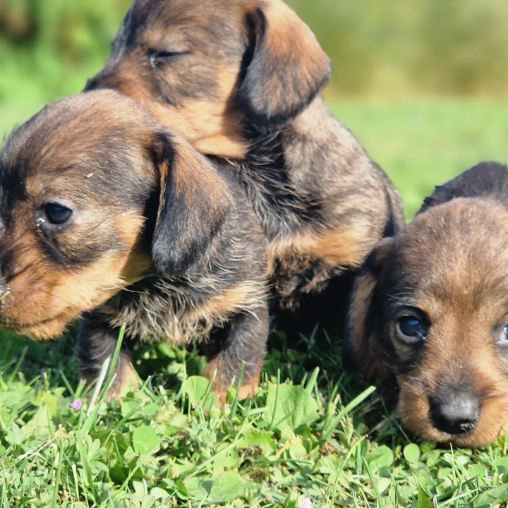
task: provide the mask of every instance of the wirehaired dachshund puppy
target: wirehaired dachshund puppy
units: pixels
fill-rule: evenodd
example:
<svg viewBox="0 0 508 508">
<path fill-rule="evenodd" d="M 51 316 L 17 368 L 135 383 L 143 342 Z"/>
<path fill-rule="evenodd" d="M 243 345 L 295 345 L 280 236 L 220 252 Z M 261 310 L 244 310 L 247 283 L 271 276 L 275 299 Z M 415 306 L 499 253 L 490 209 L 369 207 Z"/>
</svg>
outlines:
<svg viewBox="0 0 508 508">
<path fill-rule="evenodd" d="M 214 352 L 206 371 L 222 401 L 231 383 L 242 383 L 240 396 L 250 395 L 257 384 L 265 351 L 268 323 L 266 288 L 266 241 L 260 225 L 238 181 L 237 169 L 214 165 L 183 141 L 171 135 L 139 104 L 110 90 L 84 93 L 49 105 L 10 136 L 0 155 L 1 229 L 0 256 L 1 278 L 0 324 L 35 339 L 57 338 L 71 321 L 83 315 L 77 355 L 85 379 L 95 378 L 104 360 L 114 351 L 120 327 L 125 325 L 128 339 L 165 340 L 180 346 L 195 340 L 212 341 Z M 126 349 L 122 353 L 114 392 L 122 392 L 134 374 Z"/>
<path fill-rule="evenodd" d="M 495 441 L 508 423 L 508 166 L 494 163 L 481 163 L 435 191 L 426 201 L 414 221 L 395 237 L 383 240 L 370 256 L 356 282 L 349 317 L 349 348 L 357 368 L 367 376 L 385 380 L 394 375 L 400 388 L 398 411 L 403 424 L 416 434 L 426 439 L 472 447 L 482 446 Z"/>
<path fill-rule="evenodd" d="M 167 126 L 179 132 L 204 154 L 235 161 L 252 205 L 260 219 L 269 242 L 268 259 L 278 307 L 297 310 L 302 299 L 322 292 L 332 280 L 359 267 L 378 240 L 397 231 L 403 220 L 401 202 L 392 184 L 349 131 L 333 118 L 318 95 L 330 77 L 330 62 L 311 31 L 286 4 L 279 0 L 135 0 L 114 42 L 111 56 L 104 69 L 88 82 L 87 89 L 113 88 L 143 103 Z"/>
</svg>

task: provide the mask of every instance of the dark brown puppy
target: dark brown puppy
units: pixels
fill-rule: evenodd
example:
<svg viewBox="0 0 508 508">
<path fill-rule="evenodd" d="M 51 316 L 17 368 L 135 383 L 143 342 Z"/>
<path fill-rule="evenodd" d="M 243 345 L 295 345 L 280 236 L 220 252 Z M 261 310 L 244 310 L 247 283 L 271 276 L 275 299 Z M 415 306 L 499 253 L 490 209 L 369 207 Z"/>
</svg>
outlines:
<svg viewBox="0 0 508 508">
<path fill-rule="evenodd" d="M 351 352 L 358 369 L 368 376 L 385 379 L 395 374 L 400 389 L 399 414 L 403 423 L 413 432 L 427 439 L 452 442 L 460 446 L 482 446 L 495 440 L 508 423 L 508 166 L 484 162 L 436 190 L 410 225 L 393 239 L 384 240 L 371 255 L 357 280 L 350 311 L 349 337 Z"/>
<path fill-rule="evenodd" d="M 84 314 L 78 351 L 83 377 L 92 379 L 114 349 L 120 326 L 126 325 L 128 339 L 155 339 L 183 345 L 192 340 L 214 340 L 216 348 L 207 372 L 222 400 L 230 383 L 243 379 L 242 396 L 252 392 L 259 379 L 267 335 L 266 242 L 262 229 L 248 202 L 235 170 L 213 165 L 185 142 L 173 137 L 139 104 L 110 90 L 86 93 L 52 104 L 11 135 L 0 155 L 1 230 L 0 247 L 1 287 L 0 324 L 38 340 L 60 336 L 69 322 Z M 126 351 L 122 353 L 116 392 L 125 387 L 133 372 Z"/>
<path fill-rule="evenodd" d="M 397 231 L 403 220 L 399 197 L 386 176 L 370 158 L 351 133 L 332 117 L 317 95 L 329 79 L 329 61 L 308 27 L 281 0 L 136 0 L 115 40 L 110 58 L 104 70 L 88 82 L 87 89 L 107 87 L 116 89 L 142 102 L 166 125 L 176 128 L 203 153 L 236 160 L 241 177 L 269 240 L 269 261 L 279 305 L 294 310 L 305 295 L 319 293 L 337 276 L 359 266 L 378 240 Z"/>
</svg>

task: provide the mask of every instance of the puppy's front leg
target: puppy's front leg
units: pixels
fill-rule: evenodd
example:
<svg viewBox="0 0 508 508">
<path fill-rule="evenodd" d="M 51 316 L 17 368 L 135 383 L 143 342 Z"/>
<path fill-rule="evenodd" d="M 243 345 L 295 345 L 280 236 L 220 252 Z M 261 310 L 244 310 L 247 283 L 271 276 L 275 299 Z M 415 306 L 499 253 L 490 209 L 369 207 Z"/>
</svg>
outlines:
<svg viewBox="0 0 508 508">
<path fill-rule="evenodd" d="M 206 377 L 213 381 L 213 388 L 221 403 L 225 402 L 227 391 L 230 385 L 234 385 L 241 380 L 241 385 L 239 395 L 241 399 L 254 395 L 255 390 L 259 383 L 264 358 L 266 351 L 266 345 L 268 333 L 268 304 L 264 302 L 232 316 L 225 327 L 213 338 L 218 341 L 218 352 L 211 358 L 205 372 Z"/>
<path fill-rule="evenodd" d="M 110 327 L 97 314 L 91 313 L 84 317 L 78 334 L 77 351 L 78 364 L 81 376 L 85 381 L 90 382 L 96 379 L 105 360 L 109 357 L 113 357 L 119 334 L 119 329 Z M 122 346 L 116 369 L 116 378 L 108 394 L 109 399 L 119 397 L 139 385 L 139 379 L 127 351 Z"/>
</svg>

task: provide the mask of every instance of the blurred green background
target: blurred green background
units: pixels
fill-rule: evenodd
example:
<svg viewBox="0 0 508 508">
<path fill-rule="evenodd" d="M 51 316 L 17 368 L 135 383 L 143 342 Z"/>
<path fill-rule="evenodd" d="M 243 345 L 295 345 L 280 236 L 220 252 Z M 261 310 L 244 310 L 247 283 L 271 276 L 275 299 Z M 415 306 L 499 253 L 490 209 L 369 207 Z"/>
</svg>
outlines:
<svg viewBox="0 0 508 508">
<path fill-rule="evenodd" d="M 326 97 L 335 113 L 354 131 L 372 155 L 391 175 L 401 190 L 410 214 L 416 209 L 423 195 L 431 190 L 433 185 L 443 181 L 480 159 L 508 160 L 508 29 L 508 3 L 503 0 L 347 0 L 292 0 L 291 4 L 311 27 L 332 59 L 334 72 Z M 87 78 L 100 69 L 108 56 L 110 43 L 131 0 L 0 0 L 0 137 L 4 135 L 50 100 L 80 91 Z"/>
</svg>

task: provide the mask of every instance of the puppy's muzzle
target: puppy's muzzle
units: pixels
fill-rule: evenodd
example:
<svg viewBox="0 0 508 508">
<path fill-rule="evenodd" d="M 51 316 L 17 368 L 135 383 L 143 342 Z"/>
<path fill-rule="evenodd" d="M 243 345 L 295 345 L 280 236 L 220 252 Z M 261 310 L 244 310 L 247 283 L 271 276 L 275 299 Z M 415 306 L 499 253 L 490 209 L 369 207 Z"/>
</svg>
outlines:
<svg viewBox="0 0 508 508">
<path fill-rule="evenodd" d="M 430 399 L 430 416 L 434 427 L 440 431 L 453 435 L 459 435 L 466 434 L 473 431 L 480 417 L 480 403 L 479 399 L 472 389 L 464 387 L 451 386 L 453 387 L 445 387 L 436 392 Z"/>
</svg>

